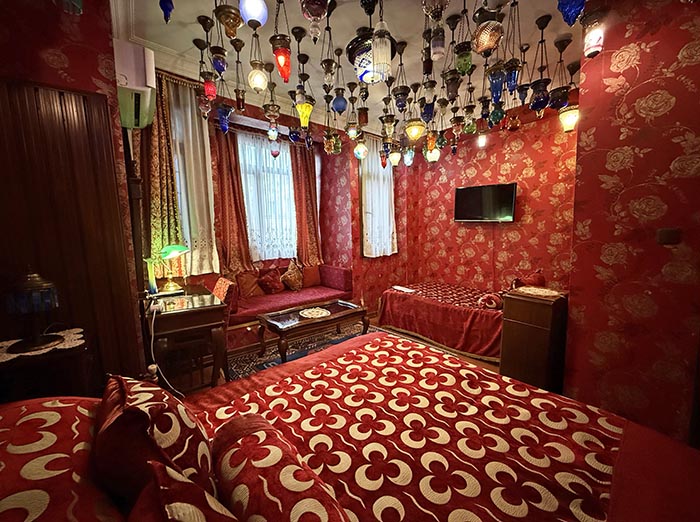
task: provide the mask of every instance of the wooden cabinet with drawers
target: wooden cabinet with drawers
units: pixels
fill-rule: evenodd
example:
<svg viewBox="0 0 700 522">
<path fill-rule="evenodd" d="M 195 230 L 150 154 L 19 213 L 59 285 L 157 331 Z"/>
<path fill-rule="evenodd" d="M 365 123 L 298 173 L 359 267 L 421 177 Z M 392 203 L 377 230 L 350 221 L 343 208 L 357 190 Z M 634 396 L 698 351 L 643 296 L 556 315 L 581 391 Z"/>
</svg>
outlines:
<svg viewBox="0 0 700 522">
<path fill-rule="evenodd" d="M 567 313 L 567 298 L 565 294 L 532 287 L 526 287 L 509 292 L 504 299 L 504 309 L 500 372 L 502 374 L 556 393 L 562 393 L 565 353 Z"/>
</svg>

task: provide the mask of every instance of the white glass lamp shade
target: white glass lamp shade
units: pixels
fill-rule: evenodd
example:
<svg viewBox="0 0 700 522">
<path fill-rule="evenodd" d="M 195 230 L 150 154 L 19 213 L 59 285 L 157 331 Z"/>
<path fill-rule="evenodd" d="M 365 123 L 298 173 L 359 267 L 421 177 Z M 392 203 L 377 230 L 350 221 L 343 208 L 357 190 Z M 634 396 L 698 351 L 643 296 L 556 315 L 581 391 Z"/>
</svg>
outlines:
<svg viewBox="0 0 700 522">
<path fill-rule="evenodd" d="M 438 61 L 444 58 L 446 52 L 445 37 L 445 33 L 443 27 L 439 26 L 433 30 L 433 34 L 430 43 L 430 52 L 431 60 L 434 62 Z"/>
<path fill-rule="evenodd" d="M 589 28 L 586 32 L 584 40 L 584 55 L 588 58 L 593 58 L 599 54 L 603 50 L 604 38 L 604 31 L 602 26 L 596 24 L 596 26 Z"/>
<path fill-rule="evenodd" d="M 579 105 L 570 105 L 559 110 L 559 119 L 561 124 L 564 131 L 568 133 L 574 130 L 579 119 Z"/>
<path fill-rule="evenodd" d="M 400 151 L 398 150 L 392 150 L 389 154 L 388 158 L 391 165 L 395 167 L 399 165 L 402 156 Z"/>
<path fill-rule="evenodd" d="M 270 122 L 267 133 L 267 136 L 270 141 L 275 141 L 277 140 L 279 135 L 279 131 L 278 124 L 275 122 Z"/>
<path fill-rule="evenodd" d="M 246 24 L 251 20 L 255 20 L 260 23 L 261 26 L 265 25 L 268 15 L 268 9 L 265 0 L 240 0 L 239 5 L 240 14 Z"/>
<path fill-rule="evenodd" d="M 412 166 L 414 161 L 415 153 L 414 149 L 412 148 L 408 148 L 404 151 L 403 156 L 404 164 L 408 167 Z"/>
<path fill-rule="evenodd" d="M 262 62 L 251 62 L 252 69 L 248 75 L 248 84 L 255 92 L 259 94 L 267 88 L 268 82 L 267 76 L 264 71 Z"/>
<path fill-rule="evenodd" d="M 425 155 L 426 159 L 429 163 L 433 163 L 437 162 L 440 158 L 441 153 L 440 149 L 436 147 L 434 149 L 427 151 Z"/>
<path fill-rule="evenodd" d="M 359 141 L 356 145 L 353 152 L 354 152 L 355 157 L 359 160 L 363 160 L 367 157 L 369 152 L 368 148 L 364 142 L 363 141 Z"/>
<path fill-rule="evenodd" d="M 477 138 L 477 145 L 479 148 L 483 148 L 486 146 L 487 142 L 487 138 L 485 134 L 479 134 Z"/>
<path fill-rule="evenodd" d="M 382 20 L 377 25 L 374 32 L 372 42 L 372 60 L 374 73 L 379 76 L 381 81 L 385 81 L 387 77 L 391 75 L 391 42 L 389 38 L 389 32 L 387 23 Z"/>
</svg>

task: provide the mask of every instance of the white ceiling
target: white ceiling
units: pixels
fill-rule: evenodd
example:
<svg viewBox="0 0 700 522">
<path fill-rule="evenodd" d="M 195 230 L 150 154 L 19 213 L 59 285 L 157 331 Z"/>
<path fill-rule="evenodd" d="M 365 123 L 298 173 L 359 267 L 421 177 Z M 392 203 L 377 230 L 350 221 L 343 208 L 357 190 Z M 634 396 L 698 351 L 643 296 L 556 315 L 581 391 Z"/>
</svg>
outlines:
<svg viewBox="0 0 700 522">
<path fill-rule="evenodd" d="M 197 78 L 199 53 L 192 43 L 193 38 L 203 38 L 203 31 L 195 19 L 201 14 L 212 16 L 213 0 L 174 0 L 175 7 L 170 23 L 166 25 L 157 0 L 112 0 L 113 31 L 116 38 L 134 42 L 154 50 L 157 67 L 186 77 Z M 532 64 L 539 33 L 534 21 L 543 14 L 551 14 L 554 18 L 545 32 L 551 75 L 559 55 L 553 43 L 559 36 L 568 35 L 573 37 L 573 42 L 564 54 L 564 64 L 580 59 L 581 51 L 581 26 L 577 23 L 573 28 L 566 25 L 557 9 L 557 0 L 520 0 L 522 39 L 532 45 L 527 57 Z M 422 69 L 420 59 L 424 18 L 420 0 L 384 0 L 385 19 L 394 38 L 409 42 L 404 57 L 408 83 L 420 81 Z M 332 33 L 335 47 L 344 47 L 354 37 L 356 28 L 368 25 L 368 19 L 360 6 L 359 0 L 337 0 L 338 5 L 331 17 Z M 311 119 L 323 124 L 324 112 L 321 61 L 321 40 L 315 46 L 307 36 L 302 42 L 301 51 L 310 55 L 310 62 L 306 69 L 311 77 L 309 84 L 318 102 Z M 386 95 L 386 86 L 381 83 L 370 87 L 370 128 L 377 133 L 382 106 L 381 98 Z M 268 21 L 259 31 L 264 61 L 272 61 L 272 54 L 268 39 L 274 32 L 274 13 L 276 0 L 266 0 L 268 8 Z M 292 105 L 285 91 L 295 88 L 296 74 L 285 85 L 275 72 L 272 77 L 277 84 L 278 102 L 286 113 Z M 308 21 L 303 18 L 298 0 L 285 0 L 290 28 L 297 25 L 308 29 Z M 238 35 L 247 43 L 241 54 L 245 76 L 249 70 L 248 64 L 252 31 L 248 27 L 240 28 Z M 473 82 L 477 88 L 476 97 L 480 96 L 483 59 L 475 56 L 474 62 L 479 66 L 473 77 Z M 345 81 L 357 81 L 352 67 L 343 53 L 342 62 Z M 463 0 L 452 0 L 444 15 L 458 14 L 463 6 Z M 256 105 L 262 105 L 262 99 L 248 88 L 247 101 Z M 481 0 L 467 0 L 470 17 L 476 1 L 481 5 Z M 442 71 L 442 61 L 435 64 L 435 72 Z M 230 63 L 234 52 L 227 42 Z M 296 42 L 292 41 L 292 55 L 296 54 Z M 395 72 L 398 63 L 398 55 L 392 64 Z M 449 29 L 445 26 L 447 42 L 450 38 Z M 287 30 L 280 20 L 280 32 Z M 378 19 L 378 7 L 372 22 Z M 461 92 L 465 92 L 466 81 L 462 85 Z M 293 72 L 297 66 L 294 58 Z M 232 71 L 226 74 L 231 79 Z"/>
</svg>

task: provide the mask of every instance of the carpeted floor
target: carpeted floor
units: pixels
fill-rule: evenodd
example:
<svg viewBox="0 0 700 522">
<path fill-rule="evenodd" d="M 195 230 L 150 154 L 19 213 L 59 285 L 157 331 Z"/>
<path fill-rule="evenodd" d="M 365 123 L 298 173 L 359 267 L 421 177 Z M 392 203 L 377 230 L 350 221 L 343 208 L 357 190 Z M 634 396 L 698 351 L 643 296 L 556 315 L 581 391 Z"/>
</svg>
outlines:
<svg viewBox="0 0 700 522">
<path fill-rule="evenodd" d="M 258 357 L 258 347 L 242 352 L 236 352 L 229 354 L 228 359 L 231 378 L 236 379 L 244 378 L 256 372 L 282 363 L 277 350 L 277 340 L 267 342 L 265 355 Z M 287 354 L 287 360 L 291 361 L 322 350 L 327 347 L 361 334 L 362 325 L 358 323 L 343 326 L 339 335 L 333 330 L 290 341 Z M 368 333 L 382 331 L 376 327 L 370 326 Z"/>
</svg>

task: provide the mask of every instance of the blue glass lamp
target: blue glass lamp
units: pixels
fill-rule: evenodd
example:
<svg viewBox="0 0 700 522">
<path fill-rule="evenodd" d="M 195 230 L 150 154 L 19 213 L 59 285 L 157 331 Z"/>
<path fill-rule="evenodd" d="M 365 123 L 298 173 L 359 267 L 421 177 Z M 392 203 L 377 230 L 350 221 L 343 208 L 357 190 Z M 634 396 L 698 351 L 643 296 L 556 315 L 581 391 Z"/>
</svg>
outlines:
<svg viewBox="0 0 700 522">
<path fill-rule="evenodd" d="M 583 10 L 585 5 L 585 0 L 558 0 L 558 9 L 561 13 L 565 22 L 570 26 L 573 26 L 576 21 L 579 17 Z"/>
</svg>

